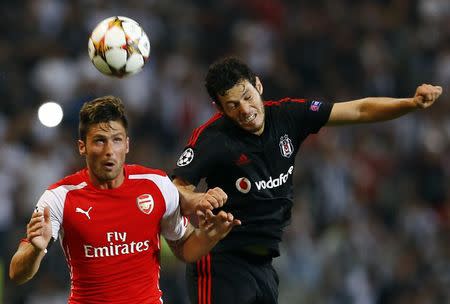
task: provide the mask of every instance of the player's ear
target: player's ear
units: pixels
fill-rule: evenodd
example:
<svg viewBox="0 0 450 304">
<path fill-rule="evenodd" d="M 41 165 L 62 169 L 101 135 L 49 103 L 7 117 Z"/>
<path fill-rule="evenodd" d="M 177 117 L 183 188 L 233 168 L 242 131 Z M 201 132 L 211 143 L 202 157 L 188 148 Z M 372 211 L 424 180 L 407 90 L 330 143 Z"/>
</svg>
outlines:
<svg viewBox="0 0 450 304">
<path fill-rule="evenodd" d="M 129 151 L 129 138 L 127 135 L 126 140 L 126 153 L 130 152 Z"/>
<path fill-rule="evenodd" d="M 212 103 L 215 107 L 220 113 L 224 113 L 223 111 L 223 107 L 221 106 L 220 101 L 213 101 Z"/>
<path fill-rule="evenodd" d="M 259 77 L 256 76 L 255 83 L 255 87 L 257 91 L 258 91 L 261 96 L 263 92 L 263 87 L 261 82 L 259 78 Z"/>
<path fill-rule="evenodd" d="M 87 155 L 86 154 L 86 146 L 83 140 L 78 140 L 77 145 L 78 143 L 78 149 L 81 156 Z"/>
</svg>

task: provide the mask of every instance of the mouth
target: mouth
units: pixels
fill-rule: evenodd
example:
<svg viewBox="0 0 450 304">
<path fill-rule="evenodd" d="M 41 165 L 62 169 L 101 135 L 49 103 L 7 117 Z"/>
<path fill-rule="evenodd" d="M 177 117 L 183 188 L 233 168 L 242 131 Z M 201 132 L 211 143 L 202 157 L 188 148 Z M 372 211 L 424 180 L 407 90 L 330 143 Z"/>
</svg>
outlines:
<svg viewBox="0 0 450 304">
<path fill-rule="evenodd" d="M 242 120 L 243 123 L 246 124 L 251 123 L 254 119 L 255 121 L 255 119 L 257 115 L 258 114 L 254 113 L 248 116 L 243 119 Z"/>
<path fill-rule="evenodd" d="M 112 170 L 114 168 L 115 164 L 113 161 L 105 161 L 107 162 L 103 162 L 102 165 L 105 169 L 110 170 Z"/>
</svg>

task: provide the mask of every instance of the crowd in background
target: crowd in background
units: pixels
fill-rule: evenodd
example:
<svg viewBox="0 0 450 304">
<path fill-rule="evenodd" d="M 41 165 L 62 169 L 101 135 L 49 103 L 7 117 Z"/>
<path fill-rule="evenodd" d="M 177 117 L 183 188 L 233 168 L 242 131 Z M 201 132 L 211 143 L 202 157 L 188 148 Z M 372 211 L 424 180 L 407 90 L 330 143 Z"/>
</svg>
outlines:
<svg viewBox="0 0 450 304">
<path fill-rule="evenodd" d="M 450 2 L 446 0 L 323 0 L 306 1 L 260 0 L 187 1 L 165 0 L 89 1 L 85 0 L 25 0 L 0 3 L 0 235 L 0 303 L 65 303 L 69 288 L 69 272 L 58 244 L 51 248 L 34 280 L 22 286 L 14 286 L 7 278 L 8 263 L 18 245 L 35 204 L 46 187 L 66 175 L 85 166 L 76 149 L 78 111 L 83 102 L 102 95 L 118 95 L 125 101 L 131 123 L 129 162 L 163 169 L 170 173 L 193 128 L 204 122 L 215 111 L 202 84 L 208 65 L 223 55 L 235 55 L 247 62 L 262 79 L 266 101 L 287 96 L 336 102 L 371 96 L 411 97 L 419 84 L 428 83 L 441 85 L 445 92 L 434 106 L 390 122 L 325 129 L 306 141 L 300 151 L 294 178 L 295 200 L 291 224 L 285 233 L 281 257 L 274 261 L 280 276 L 280 303 L 367 304 L 450 304 L 450 30 Z M 149 36 L 151 44 L 150 60 L 141 73 L 126 79 L 115 79 L 100 74 L 89 61 L 87 47 L 88 35 L 99 21 L 114 15 L 131 17 L 140 23 Z M 173 258 L 168 250 L 163 250 L 161 284 L 166 304 L 187 303 L 184 284 L 184 265 Z M 50 100 L 61 103 L 65 114 L 62 124 L 55 128 L 41 126 L 36 115 L 39 104 Z"/>
</svg>

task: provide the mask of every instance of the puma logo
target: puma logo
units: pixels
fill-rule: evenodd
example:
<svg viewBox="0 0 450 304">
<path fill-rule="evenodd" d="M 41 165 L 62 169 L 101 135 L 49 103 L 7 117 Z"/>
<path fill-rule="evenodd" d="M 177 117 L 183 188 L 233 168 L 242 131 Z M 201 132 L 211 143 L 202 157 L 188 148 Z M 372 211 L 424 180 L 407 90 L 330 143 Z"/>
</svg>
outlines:
<svg viewBox="0 0 450 304">
<path fill-rule="evenodd" d="M 77 207 L 75 211 L 78 213 L 82 213 L 86 215 L 89 220 L 91 219 L 89 215 L 90 210 L 91 212 L 92 207 L 88 207 L 90 208 L 86 211 L 78 207 Z"/>
</svg>

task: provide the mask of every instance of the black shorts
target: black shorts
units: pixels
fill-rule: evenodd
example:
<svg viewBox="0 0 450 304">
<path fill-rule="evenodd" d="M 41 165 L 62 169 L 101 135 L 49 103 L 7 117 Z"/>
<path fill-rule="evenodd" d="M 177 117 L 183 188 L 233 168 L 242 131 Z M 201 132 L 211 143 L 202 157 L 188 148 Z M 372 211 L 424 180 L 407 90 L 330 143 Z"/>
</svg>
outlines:
<svg viewBox="0 0 450 304">
<path fill-rule="evenodd" d="M 249 304 L 276 304 L 278 297 L 278 276 L 271 263 L 273 258 L 265 258 L 255 257 L 238 253 L 211 253 L 195 263 L 187 264 L 186 273 L 186 280 L 189 297 L 192 304 L 228 304 L 232 303 Z"/>
</svg>

